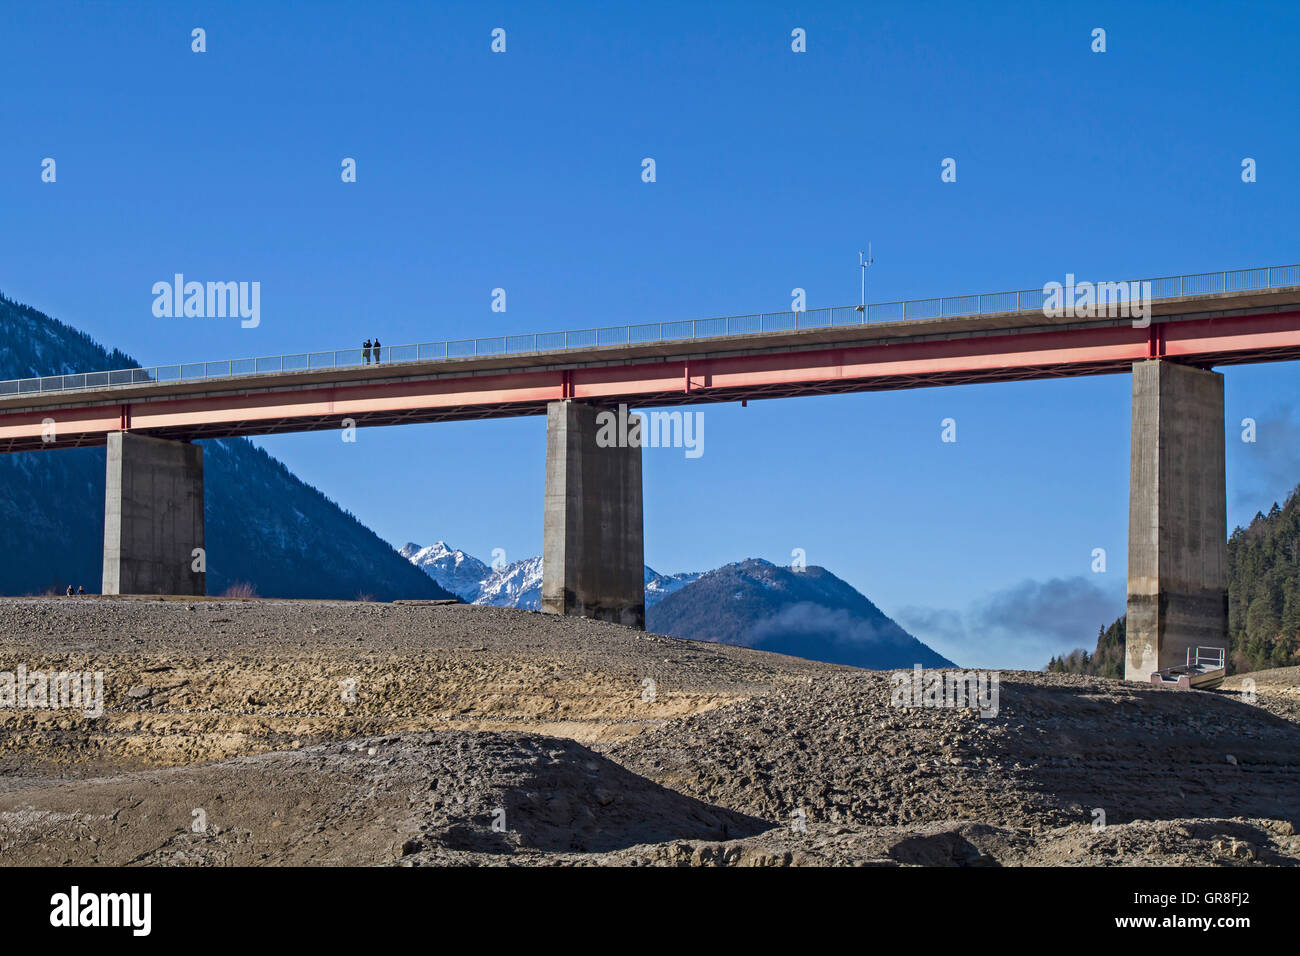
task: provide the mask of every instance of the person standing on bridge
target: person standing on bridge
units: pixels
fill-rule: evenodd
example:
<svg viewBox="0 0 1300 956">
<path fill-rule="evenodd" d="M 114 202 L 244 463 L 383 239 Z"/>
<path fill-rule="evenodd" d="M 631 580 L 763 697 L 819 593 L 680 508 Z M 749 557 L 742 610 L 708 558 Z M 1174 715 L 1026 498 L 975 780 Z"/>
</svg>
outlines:
<svg viewBox="0 0 1300 956">
<path fill-rule="evenodd" d="M 373 350 L 374 360 L 377 365 L 380 361 L 380 350 L 381 344 L 379 338 L 375 337 L 373 345 Z"/>
<path fill-rule="evenodd" d="M 363 344 L 363 356 L 365 364 L 370 364 L 372 344 L 368 337 Z"/>
</svg>

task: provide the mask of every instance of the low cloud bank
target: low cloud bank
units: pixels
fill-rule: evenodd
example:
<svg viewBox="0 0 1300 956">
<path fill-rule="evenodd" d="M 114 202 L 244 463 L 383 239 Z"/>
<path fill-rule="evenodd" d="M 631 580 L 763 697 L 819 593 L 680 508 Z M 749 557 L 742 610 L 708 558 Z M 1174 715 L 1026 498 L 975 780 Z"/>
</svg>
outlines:
<svg viewBox="0 0 1300 956">
<path fill-rule="evenodd" d="M 894 616 L 911 633 L 965 666 L 1040 670 L 1050 658 L 1080 647 L 1093 650 L 1098 630 L 1120 616 L 1124 611 L 1125 589 L 1123 580 L 1100 583 L 1095 577 L 1040 580 L 1026 579 L 962 610 L 932 607 L 905 607 Z"/>
</svg>

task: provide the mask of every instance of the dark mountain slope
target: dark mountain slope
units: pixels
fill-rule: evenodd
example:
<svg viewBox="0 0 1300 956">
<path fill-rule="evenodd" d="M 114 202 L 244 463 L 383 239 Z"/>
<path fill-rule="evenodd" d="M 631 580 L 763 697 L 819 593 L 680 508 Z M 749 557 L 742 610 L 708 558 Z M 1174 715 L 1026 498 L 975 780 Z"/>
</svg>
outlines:
<svg viewBox="0 0 1300 956">
<path fill-rule="evenodd" d="M 801 572 L 753 558 L 712 571 L 664 598 L 647 612 L 647 630 L 672 636 L 744 646 L 827 662 L 879 669 L 902 668 L 918 663 L 930 668 L 956 666 L 905 631 L 854 588 L 821 567 L 809 567 Z"/>
<path fill-rule="evenodd" d="M 397 598 L 448 598 L 452 596 L 349 514 L 289 472 L 282 464 L 244 439 L 205 441 L 205 520 L 209 594 L 219 594 L 234 582 L 250 582 L 261 597 L 352 598 L 364 593 L 381 600 Z M 0 594 L 24 594 L 78 583 L 95 593 L 100 587 L 104 512 L 104 449 L 57 450 L 0 455 Z M 0 297 L 0 380 L 51 374 L 133 367 L 137 364 L 119 351 L 106 351 L 86 335 L 33 309 Z"/>
</svg>

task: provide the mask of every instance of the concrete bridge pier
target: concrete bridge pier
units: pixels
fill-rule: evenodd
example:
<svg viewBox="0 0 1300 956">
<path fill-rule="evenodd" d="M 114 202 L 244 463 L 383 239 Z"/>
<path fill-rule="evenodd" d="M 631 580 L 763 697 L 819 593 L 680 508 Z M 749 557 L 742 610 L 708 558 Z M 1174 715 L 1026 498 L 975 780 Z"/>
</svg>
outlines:
<svg viewBox="0 0 1300 956">
<path fill-rule="evenodd" d="M 1153 671 L 1185 662 L 1189 646 L 1227 647 L 1227 552 L 1224 404 L 1223 376 L 1218 373 L 1156 359 L 1133 364 L 1128 579 L 1125 679 L 1147 681 Z"/>
<path fill-rule="evenodd" d="M 594 618 L 640 628 L 645 624 L 642 482 L 638 419 L 619 416 L 619 410 L 564 399 L 547 405 L 547 460 L 541 609 L 545 612 Z"/>
<path fill-rule="evenodd" d="M 205 595 L 206 589 L 205 571 L 194 571 L 196 550 L 204 547 L 203 453 L 199 445 L 118 431 L 107 434 L 105 518 L 102 594 L 152 594 Z"/>
</svg>

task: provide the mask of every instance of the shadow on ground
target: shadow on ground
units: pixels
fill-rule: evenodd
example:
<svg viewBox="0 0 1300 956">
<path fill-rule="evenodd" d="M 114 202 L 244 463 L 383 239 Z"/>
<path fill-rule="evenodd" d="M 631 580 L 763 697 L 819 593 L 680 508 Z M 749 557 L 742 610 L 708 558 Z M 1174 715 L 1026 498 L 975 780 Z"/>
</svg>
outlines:
<svg viewBox="0 0 1300 956">
<path fill-rule="evenodd" d="M 1198 817 L 1263 817 L 1300 822 L 1300 809 L 1293 796 L 1300 791 L 1300 727 L 1232 694 L 1154 689 L 1115 682 L 1112 687 L 1065 685 L 1045 686 L 1010 680 L 1001 684 L 1001 710 L 989 732 L 974 739 L 979 753 L 1001 765 L 997 772 L 1011 787 L 1044 797 L 1055 808 L 1103 809 L 1108 823 Z"/>
</svg>

